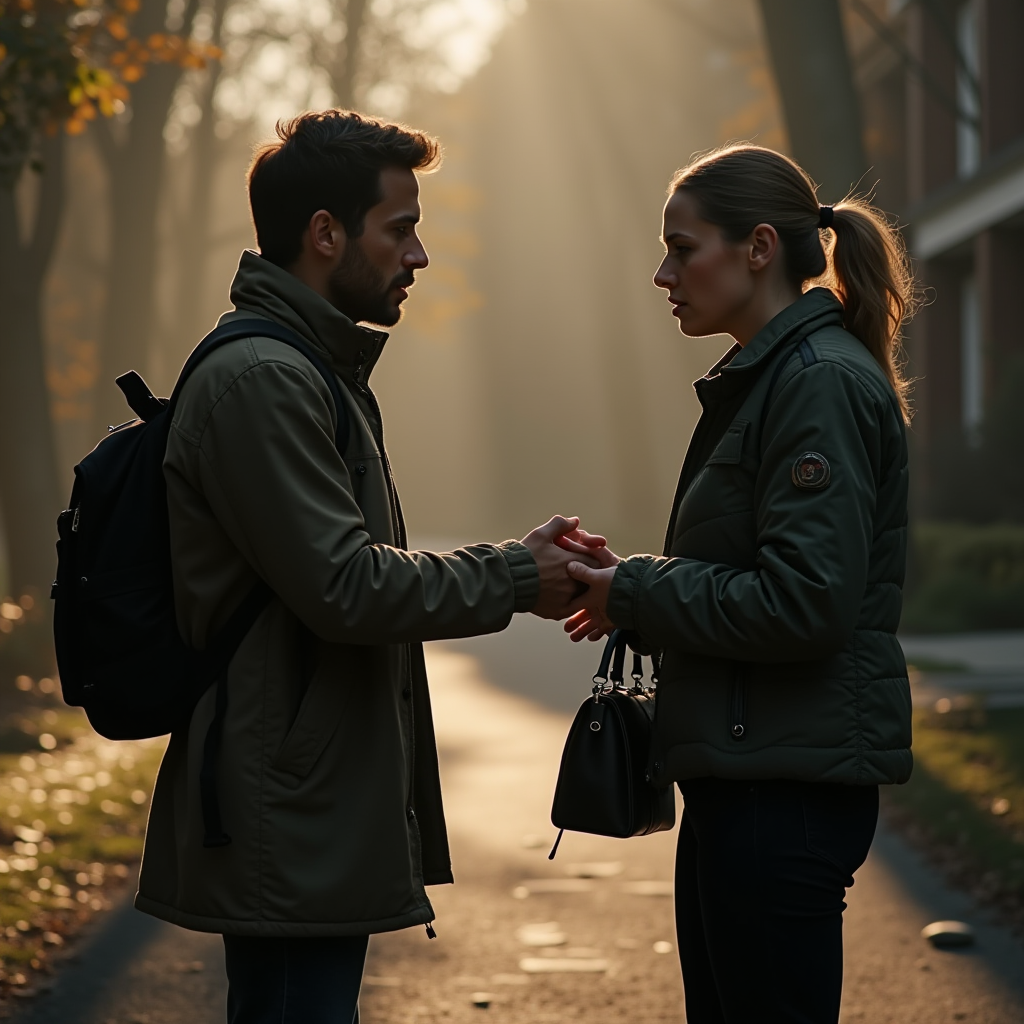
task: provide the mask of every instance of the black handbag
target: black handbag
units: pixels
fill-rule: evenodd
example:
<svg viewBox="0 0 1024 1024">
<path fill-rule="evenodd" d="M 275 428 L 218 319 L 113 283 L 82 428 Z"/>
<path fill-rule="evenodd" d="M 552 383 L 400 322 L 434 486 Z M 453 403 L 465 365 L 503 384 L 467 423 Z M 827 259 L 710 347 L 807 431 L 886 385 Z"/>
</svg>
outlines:
<svg viewBox="0 0 1024 1024">
<path fill-rule="evenodd" d="M 643 687 L 642 657 L 633 652 L 632 688 L 624 685 L 624 669 L 627 643 L 623 631 L 617 629 L 609 636 L 593 686 L 592 694 L 576 714 L 564 748 L 551 813 L 552 824 L 560 830 L 549 858 L 553 860 L 564 830 L 622 838 L 644 835 L 673 828 L 675 821 L 675 800 L 672 785 L 657 787 L 651 783 L 648 765 L 651 751 L 655 704 L 655 689 Z M 656 663 L 650 681 L 656 684 Z"/>
</svg>

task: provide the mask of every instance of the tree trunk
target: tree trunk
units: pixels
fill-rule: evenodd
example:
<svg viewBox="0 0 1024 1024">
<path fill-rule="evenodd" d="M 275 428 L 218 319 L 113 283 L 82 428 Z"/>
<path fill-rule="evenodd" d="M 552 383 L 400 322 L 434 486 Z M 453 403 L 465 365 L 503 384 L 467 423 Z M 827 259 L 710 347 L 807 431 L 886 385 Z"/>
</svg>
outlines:
<svg viewBox="0 0 1024 1024">
<path fill-rule="evenodd" d="M 838 202 L 857 184 L 868 167 L 863 150 L 859 107 L 848 56 L 838 0 L 761 0 L 760 5 L 768 48 L 783 107 L 792 155 L 820 186 L 821 202 Z"/>
<path fill-rule="evenodd" d="M 42 306 L 45 277 L 58 236 L 65 200 L 64 159 L 66 138 L 61 133 L 42 142 L 43 172 L 29 240 L 20 239 L 14 190 L 0 189 L 0 323 L 4 329 L 0 341 L 0 489 L 7 544 L 10 590 L 17 596 L 28 589 L 45 590 L 52 579 L 55 563 L 55 520 L 62 505 L 46 377 Z"/>
<path fill-rule="evenodd" d="M 209 67 L 201 103 L 202 117 L 192 133 L 188 154 L 190 177 L 176 241 L 178 260 L 175 332 L 171 347 L 171 358 L 189 352 L 213 325 L 204 323 L 204 293 L 211 233 L 211 216 L 214 178 L 217 167 L 218 148 L 214 121 L 215 113 L 214 102 L 217 85 L 222 73 L 222 64 L 218 62 Z M 227 0 L 214 0 L 212 44 L 220 47 L 224 15 L 227 7 Z"/>
<path fill-rule="evenodd" d="M 360 69 L 360 45 L 368 11 L 368 0 L 347 0 L 345 7 L 346 37 L 340 51 L 340 59 L 331 70 L 332 87 L 340 107 L 351 109 L 355 104 L 355 92 L 357 75 Z"/>
<path fill-rule="evenodd" d="M 125 421 L 131 414 L 113 380 L 130 369 L 146 370 L 155 326 L 155 283 L 157 248 L 157 216 L 165 159 L 164 127 L 183 69 L 175 64 L 151 65 L 146 76 L 133 87 L 131 102 L 132 117 L 121 142 L 107 123 L 99 124 L 97 133 L 109 175 L 111 203 L 111 254 L 107 274 L 106 310 L 101 338 L 100 369 L 94 404 L 94 427 L 101 434 L 108 425 Z M 142 38 L 165 29 L 166 5 L 161 2 L 144 3 L 133 25 L 133 32 Z M 198 6 L 198 0 L 189 0 L 180 33 L 188 37 Z"/>
</svg>

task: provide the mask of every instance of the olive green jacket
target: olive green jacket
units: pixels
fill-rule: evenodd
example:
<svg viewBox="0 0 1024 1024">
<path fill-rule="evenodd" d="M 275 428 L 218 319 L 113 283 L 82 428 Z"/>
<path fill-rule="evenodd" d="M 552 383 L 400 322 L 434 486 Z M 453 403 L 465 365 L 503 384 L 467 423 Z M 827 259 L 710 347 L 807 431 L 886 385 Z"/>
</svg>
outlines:
<svg viewBox="0 0 1024 1024">
<path fill-rule="evenodd" d="M 608 613 L 617 626 L 636 631 L 644 648 L 664 650 L 657 705 L 653 777 L 665 781 L 708 776 L 733 779 L 790 779 L 861 784 L 905 782 L 911 773 L 911 703 L 905 662 L 897 637 L 906 554 L 908 468 L 905 430 L 895 393 L 872 355 L 842 327 L 842 308 L 830 291 L 816 287 L 774 318 L 744 349 L 735 348 L 695 386 L 704 411 L 688 450 L 671 519 L 665 557 L 636 556 L 619 565 L 611 590 Z"/>
<path fill-rule="evenodd" d="M 430 921 L 434 916 L 423 885 L 452 881 L 421 641 L 495 632 L 536 602 L 539 586 L 535 562 L 522 544 L 476 545 L 448 554 L 406 551 L 404 527 L 383 444 L 380 411 L 367 382 L 387 335 L 356 326 L 296 278 L 251 252 L 243 254 L 230 294 L 237 309 L 221 319 L 262 316 L 290 326 L 321 353 L 338 376 L 351 427 L 346 452 L 336 451 L 334 402 L 320 375 L 301 354 L 276 340 L 254 337 L 227 344 L 209 356 L 186 383 L 174 416 L 165 462 L 178 621 L 187 641 L 201 649 L 261 577 L 276 594 L 234 655 L 227 677 L 228 707 L 217 778 L 224 827 L 232 844 L 204 849 L 198 773 L 206 730 L 214 712 L 212 689 L 200 701 L 189 727 L 172 735 L 155 788 L 136 905 L 145 912 L 189 928 L 241 935 L 320 936 L 376 933 Z"/>
</svg>

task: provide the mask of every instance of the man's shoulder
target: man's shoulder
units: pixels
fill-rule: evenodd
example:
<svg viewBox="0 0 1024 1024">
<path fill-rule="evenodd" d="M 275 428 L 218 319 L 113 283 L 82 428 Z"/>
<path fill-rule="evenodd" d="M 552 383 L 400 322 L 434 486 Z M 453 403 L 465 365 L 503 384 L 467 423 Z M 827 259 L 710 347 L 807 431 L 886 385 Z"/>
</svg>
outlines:
<svg viewBox="0 0 1024 1024">
<path fill-rule="evenodd" d="M 329 394 L 327 386 L 311 363 L 296 349 L 277 339 L 261 335 L 254 329 L 253 333 L 225 343 L 206 356 L 192 372 L 182 389 L 174 415 L 173 426 L 176 433 L 197 444 L 211 416 L 223 397 L 234 388 L 241 386 L 252 389 L 280 387 L 279 366 L 285 366 L 296 371 L 308 380 L 311 387 L 324 394 Z M 227 315 L 222 317 L 219 326 L 242 317 Z M 243 317 L 249 320 L 257 318 L 250 314 Z"/>
</svg>

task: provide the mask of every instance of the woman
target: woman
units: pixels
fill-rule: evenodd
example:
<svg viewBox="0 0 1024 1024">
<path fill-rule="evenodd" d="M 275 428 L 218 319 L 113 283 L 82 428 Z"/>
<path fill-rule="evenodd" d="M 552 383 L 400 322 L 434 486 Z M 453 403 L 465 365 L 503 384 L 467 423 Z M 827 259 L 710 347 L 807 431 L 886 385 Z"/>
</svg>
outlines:
<svg viewBox="0 0 1024 1024">
<path fill-rule="evenodd" d="M 686 455 L 669 525 L 665 558 L 639 554 L 621 562 L 609 552 L 601 570 L 570 563 L 570 575 L 589 585 L 593 601 L 565 625 L 574 640 L 598 639 L 614 626 L 632 631 L 637 649 L 663 651 L 651 769 L 654 782 L 678 781 L 685 799 L 676 870 L 676 916 L 688 1022 L 837 1022 L 842 980 L 842 915 L 845 891 L 866 856 L 876 827 L 879 783 L 904 783 L 911 773 L 911 706 L 905 662 L 895 634 L 900 615 L 907 525 L 907 386 L 900 364 L 900 331 L 911 304 L 912 280 L 900 241 L 881 213 L 856 198 L 820 208 L 811 181 L 794 162 L 770 150 L 742 144 L 699 158 L 676 175 L 664 213 L 665 257 L 654 279 L 667 293 L 682 332 L 690 337 L 729 333 L 736 343 L 695 387 L 703 410 Z"/>
</svg>

